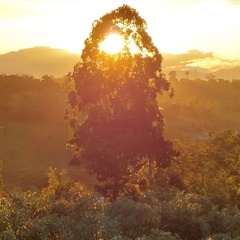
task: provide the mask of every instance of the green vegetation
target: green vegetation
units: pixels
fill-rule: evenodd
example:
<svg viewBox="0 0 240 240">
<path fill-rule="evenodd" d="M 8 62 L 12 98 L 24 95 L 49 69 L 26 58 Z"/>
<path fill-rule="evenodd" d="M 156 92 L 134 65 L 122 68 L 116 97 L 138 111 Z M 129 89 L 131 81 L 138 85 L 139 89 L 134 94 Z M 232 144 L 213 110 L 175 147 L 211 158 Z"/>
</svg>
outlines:
<svg viewBox="0 0 240 240">
<path fill-rule="evenodd" d="M 93 184 L 86 175 L 82 170 L 68 168 L 68 162 L 71 155 L 66 149 L 67 129 L 64 120 L 64 114 L 66 107 L 66 95 L 62 89 L 66 85 L 62 84 L 66 78 L 58 79 L 48 76 L 43 76 L 42 79 L 36 79 L 30 76 L 6 75 L 0 75 L 0 158 L 3 162 L 3 177 L 6 189 L 21 188 L 26 191 L 31 187 L 36 187 L 41 188 L 46 185 L 46 173 L 49 167 L 53 166 L 60 169 L 64 168 L 68 169 L 72 176 L 82 181 L 86 183 L 85 177 L 88 183 Z"/>
<path fill-rule="evenodd" d="M 161 56 L 152 44 L 150 38 L 144 31 L 145 21 L 138 16 L 135 10 L 123 6 L 95 23 L 92 33 L 87 41 L 82 58 L 83 62 L 76 65 L 72 74 L 59 79 L 46 75 L 39 79 L 24 75 L 0 75 L 0 239 L 9 240 L 53 239 L 74 240 L 240 240 L 240 141 L 239 104 L 240 80 L 227 81 L 207 75 L 208 80 L 191 80 L 187 71 L 184 79 L 178 80 L 176 72 L 172 71 L 169 77 L 175 92 L 175 98 L 170 98 L 166 93 L 170 88 L 169 83 L 161 72 Z M 97 43 L 104 38 L 100 30 L 104 27 L 112 28 L 112 19 L 123 17 L 124 24 L 135 23 L 135 27 L 127 29 L 120 23 L 125 37 L 133 30 L 140 49 L 149 52 L 150 56 L 138 54 L 135 58 L 125 48 L 125 55 L 109 56 L 97 50 Z M 74 149 L 73 157 L 65 148 L 68 139 L 69 147 Z M 68 162 L 82 164 L 69 168 Z M 68 123 L 69 130 L 64 120 L 64 115 Z M 97 192 L 92 186 L 97 183 Z M 67 104 L 67 94 L 71 108 Z"/>
<path fill-rule="evenodd" d="M 68 89 L 68 79 L 47 79 L 56 83 L 55 90 L 48 87 L 49 91 L 40 90 L 41 80 L 35 79 L 28 76 L 11 76 L 1 75 L 0 81 L 1 99 L 1 109 L 10 109 L 1 116 L 1 155 L 3 167 L 1 185 L 1 229 L 1 239 L 69 239 L 169 239 L 233 239 L 238 240 L 240 226 L 239 195 L 239 125 L 236 119 L 239 102 L 234 94 L 240 91 L 240 84 L 236 82 L 214 80 L 210 81 L 181 80 L 176 84 L 174 98 L 165 97 L 159 98 L 159 105 L 164 107 L 164 111 L 166 126 L 166 136 L 171 134 L 174 141 L 174 148 L 181 153 L 173 159 L 172 165 L 156 174 L 154 188 L 150 190 L 129 191 L 112 203 L 105 201 L 95 193 L 80 184 L 81 181 L 91 187 L 94 181 L 92 176 L 88 176 L 80 165 L 79 169 L 66 166 L 72 155 L 64 149 L 67 138 L 67 130 L 63 119 L 64 114 L 66 94 L 63 89 Z M 147 170 L 142 170 L 128 186 L 132 188 L 147 175 Z M 23 111 L 23 104 L 19 100 L 23 94 L 31 99 L 24 106 L 32 111 L 30 116 Z M 35 81 L 35 85 L 27 91 L 27 79 Z M 50 166 L 60 169 L 64 168 L 68 169 L 68 174 L 64 171 L 48 170 Z M 44 112 L 46 117 L 35 118 L 39 111 Z M 43 106 L 44 98 L 51 99 L 50 94 L 53 100 Z M 19 85 L 19 90 L 13 87 L 13 78 Z M 206 126 L 202 122 L 204 118 L 195 116 L 205 116 Z M 193 97 L 198 104 L 191 104 Z M 21 112 L 20 118 L 17 117 L 17 112 Z M 211 100 L 210 108 L 206 103 Z M 200 90 L 200 86 L 204 86 L 204 91 Z M 51 112 L 58 109 L 55 115 Z M 225 130 L 232 127 L 236 130 Z M 226 108 L 227 115 L 222 110 Z M 48 113 L 53 119 L 48 119 Z"/>
<path fill-rule="evenodd" d="M 66 171 L 58 172 L 51 168 L 48 175 L 48 185 L 39 192 L 34 191 L 20 192 L 16 192 L 7 197 L 1 198 L 0 211 L 0 239 L 59 239 L 74 240 L 78 239 L 87 240 L 91 239 L 100 240 L 149 240 L 182 240 L 199 239 L 203 240 L 212 239 L 218 240 L 223 239 L 235 240 L 239 239 L 240 230 L 240 212 L 236 207 L 226 206 L 220 209 L 215 205 L 206 197 L 191 193 L 185 193 L 172 189 L 164 189 L 158 188 L 148 191 L 134 200 L 126 196 L 122 196 L 112 203 L 108 202 L 102 202 L 97 194 L 90 192 L 79 183 L 73 181 L 68 175 Z"/>
<path fill-rule="evenodd" d="M 236 130 L 240 130 L 240 123 L 238 120 L 240 116 L 239 107 L 240 109 L 240 97 L 238 93 L 240 86 L 240 80 L 235 80 L 231 81 L 219 79 L 210 80 L 210 81 L 198 79 L 199 80 L 188 80 L 184 79 L 176 80 L 172 82 L 175 93 L 174 97 L 170 102 L 167 97 L 159 99 L 159 104 L 164 110 L 164 114 L 166 122 L 166 131 L 167 137 L 172 138 L 188 139 L 191 138 L 203 138 L 206 133 L 214 131 L 220 131 L 224 129 L 231 128 Z"/>
</svg>

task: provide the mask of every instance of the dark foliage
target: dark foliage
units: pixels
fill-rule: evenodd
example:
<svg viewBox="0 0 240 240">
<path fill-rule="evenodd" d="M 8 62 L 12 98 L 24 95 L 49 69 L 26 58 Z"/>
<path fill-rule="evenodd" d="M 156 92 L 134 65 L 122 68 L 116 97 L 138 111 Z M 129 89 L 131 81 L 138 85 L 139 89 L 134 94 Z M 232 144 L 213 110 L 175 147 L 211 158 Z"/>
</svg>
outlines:
<svg viewBox="0 0 240 240">
<path fill-rule="evenodd" d="M 98 181 L 105 183 L 97 188 L 114 200 L 123 189 L 131 176 L 143 166 L 143 158 L 147 158 L 151 161 L 156 161 L 158 167 L 165 167 L 169 165 L 173 154 L 171 141 L 166 141 L 163 136 L 164 126 L 163 116 L 157 103 L 157 95 L 163 91 L 168 91 L 170 85 L 161 72 L 161 65 L 162 59 L 161 55 L 153 44 L 150 37 L 146 31 L 146 23 L 135 10 L 125 5 L 105 15 L 94 23 L 92 31 L 89 38 L 85 42 L 85 47 L 82 53 L 82 62 L 76 65 L 72 77 L 74 84 L 74 89 L 69 94 L 69 101 L 71 108 L 67 116 L 74 133 L 69 142 L 74 148 L 75 155 L 71 163 L 84 162 L 89 171 L 97 176 Z M 125 47 L 118 53 L 111 55 L 99 50 L 99 45 L 108 34 L 116 32 L 122 35 L 125 41 Z M 128 44 L 129 40 L 134 42 L 140 52 L 133 54 Z"/>
</svg>

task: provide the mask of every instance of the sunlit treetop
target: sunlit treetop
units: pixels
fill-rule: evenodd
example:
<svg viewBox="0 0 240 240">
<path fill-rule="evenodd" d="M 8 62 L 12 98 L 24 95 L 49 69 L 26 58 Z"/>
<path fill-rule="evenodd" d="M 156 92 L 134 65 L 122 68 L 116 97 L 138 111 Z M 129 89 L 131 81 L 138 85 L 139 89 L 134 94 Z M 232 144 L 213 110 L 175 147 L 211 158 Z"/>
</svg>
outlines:
<svg viewBox="0 0 240 240">
<path fill-rule="evenodd" d="M 161 65 L 162 61 L 162 57 L 158 50 L 154 45 L 151 38 L 148 34 L 146 21 L 140 17 L 137 11 L 127 5 L 123 5 L 100 18 L 100 19 L 93 22 L 92 29 L 89 36 L 85 41 L 85 46 L 81 54 L 82 62 L 76 67 L 73 75 L 76 81 L 77 89 L 79 95 L 83 101 L 86 94 L 82 92 L 83 86 L 86 83 L 90 85 L 91 80 L 96 88 L 104 90 L 101 94 L 98 90 L 94 97 L 100 94 L 106 95 L 106 86 L 111 82 L 118 82 L 118 90 L 128 82 L 132 79 L 136 85 L 141 83 L 146 89 L 150 87 L 152 91 L 160 93 L 163 91 L 168 91 L 170 85 L 162 73 Z M 89 95 L 85 97 L 89 100 Z M 97 101 L 97 97 L 95 97 L 95 101 Z"/>
<path fill-rule="evenodd" d="M 89 38 L 85 42 L 85 48 L 82 55 L 83 59 L 87 57 L 87 53 L 89 53 L 90 47 L 92 53 L 103 50 L 100 46 L 105 40 L 109 42 L 107 43 L 115 45 L 116 42 L 113 44 L 108 38 L 109 35 L 117 40 L 117 35 L 121 37 L 123 41 L 123 46 L 118 48 L 120 49 L 115 52 L 110 50 L 111 54 L 120 52 L 123 53 L 139 54 L 147 56 L 153 56 L 158 54 L 158 50 L 153 44 L 151 38 L 146 31 L 147 25 L 145 20 L 141 18 L 136 10 L 131 8 L 127 5 L 123 5 L 123 6 L 105 15 L 98 20 L 94 21 L 92 31 Z M 120 43 L 117 44 L 121 45 Z"/>
</svg>

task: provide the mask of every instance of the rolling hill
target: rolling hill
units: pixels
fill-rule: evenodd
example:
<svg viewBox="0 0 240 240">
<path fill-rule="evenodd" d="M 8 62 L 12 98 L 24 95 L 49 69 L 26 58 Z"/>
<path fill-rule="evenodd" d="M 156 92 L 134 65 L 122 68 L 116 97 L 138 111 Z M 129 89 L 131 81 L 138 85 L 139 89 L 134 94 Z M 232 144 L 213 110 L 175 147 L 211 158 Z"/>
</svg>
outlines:
<svg viewBox="0 0 240 240">
<path fill-rule="evenodd" d="M 11 75 L 9 74 L 30 75 L 39 78 L 45 75 L 52 75 L 55 77 L 61 77 L 67 74 L 72 71 L 73 67 L 80 59 L 80 55 L 76 54 L 71 54 L 64 50 L 59 49 L 55 49 L 47 47 L 37 47 L 33 48 L 25 49 L 0 55 L 0 74 L 6 74 Z"/>
<path fill-rule="evenodd" d="M 73 66 L 80 60 L 80 54 L 71 54 L 65 50 L 46 47 L 34 47 L 0 55 L 0 74 L 9 74 L 30 75 L 39 78 L 45 75 L 51 75 L 55 77 L 61 77 L 67 74 L 73 70 Z M 215 55 L 211 52 L 206 53 L 198 50 L 191 50 L 186 53 L 178 54 L 162 53 L 163 57 L 163 71 L 167 77 L 170 71 L 176 71 L 179 79 L 186 77 L 185 73 L 189 72 L 188 79 L 206 79 L 206 74 L 212 74 L 217 77 L 215 78 L 232 80 L 233 79 L 240 79 L 240 61 L 223 59 Z"/>
</svg>

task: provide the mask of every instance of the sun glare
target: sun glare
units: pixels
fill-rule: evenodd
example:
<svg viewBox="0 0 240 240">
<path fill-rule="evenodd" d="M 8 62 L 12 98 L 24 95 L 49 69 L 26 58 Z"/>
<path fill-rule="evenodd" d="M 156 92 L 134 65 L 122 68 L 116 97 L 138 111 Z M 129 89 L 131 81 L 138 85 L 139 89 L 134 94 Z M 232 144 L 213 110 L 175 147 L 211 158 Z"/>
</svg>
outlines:
<svg viewBox="0 0 240 240">
<path fill-rule="evenodd" d="M 106 39 L 99 44 L 99 48 L 100 50 L 105 52 L 109 54 L 114 54 L 121 51 L 123 49 L 124 45 L 124 41 L 122 36 L 118 34 L 114 33 L 107 35 Z"/>
</svg>

